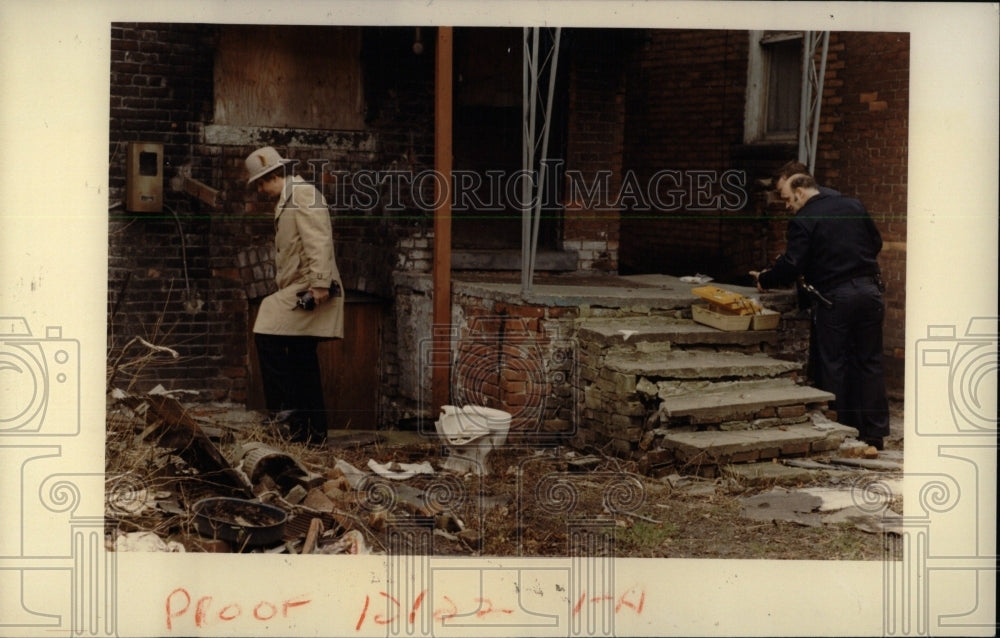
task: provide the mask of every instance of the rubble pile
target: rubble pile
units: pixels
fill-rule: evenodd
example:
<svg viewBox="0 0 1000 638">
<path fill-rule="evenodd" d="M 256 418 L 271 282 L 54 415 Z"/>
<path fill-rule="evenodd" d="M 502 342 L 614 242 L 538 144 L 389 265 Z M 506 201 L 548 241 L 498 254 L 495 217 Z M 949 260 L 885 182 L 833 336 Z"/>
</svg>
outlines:
<svg viewBox="0 0 1000 638">
<path fill-rule="evenodd" d="M 109 393 L 106 474 L 107 547 L 119 551 L 176 551 L 306 553 L 368 553 L 380 551 L 380 533 L 389 521 L 404 517 L 420 517 L 445 530 L 461 531 L 458 518 L 439 506 L 414 481 L 423 472 L 432 477 L 434 469 L 426 462 L 422 465 L 369 461 L 372 471 L 361 470 L 329 449 L 315 449 L 288 442 L 279 430 L 256 413 L 225 407 L 219 411 L 243 415 L 245 422 L 233 424 L 212 416 L 210 408 L 187 407 L 161 390 L 135 396 L 118 390 Z M 400 476 L 410 481 L 387 489 L 392 503 L 379 504 L 381 481 L 398 480 Z"/>
<path fill-rule="evenodd" d="M 309 447 L 293 442 L 262 414 L 231 405 L 183 403 L 160 388 L 143 395 L 114 390 L 108 394 L 106 454 L 106 547 L 112 551 L 320 554 L 388 554 L 393 551 L 470 556 L 501 555 L 548 556 L 573 554 L 574 529 L 581 524 L 600 530 L 626 551 L 651 533 L 698 538 L 705 520 L 695 509 L 730 502 L 734 495 L 750 498 L 780 484 L 794 487 L 794 495 L 769 494 L 763 503 L 742 500 L 742 517 L 753 524 L 769 514 L 792 525 L 848 523 L 867 534 L 887 533 L 884 516 L 900 506 L 894 495 L 874 511 L 853 511 L 836 515 L 823 501 L 798 495 L 804 486 L 833 486 L 851 493 L 860 475 L 892 477 L 903 467 L 888 454 L 871 455 L 868 448 L 847 440 L 835 454 L 818 459 L 801 458 L 729 465 L 715 479 L 669 475 L 658 479 L 640 473 L 640 464 L 594 448 L 505 446 L 491 452 L 489 474 L 447 471 L 447 448 L 431 436 L 412 431 L 333 432 L 328 448 Z M 669 555 L 677 546 L 666 542 L 644 554 Z M 771 506 L 789 499 L 789 508 Z"/>
</svg>

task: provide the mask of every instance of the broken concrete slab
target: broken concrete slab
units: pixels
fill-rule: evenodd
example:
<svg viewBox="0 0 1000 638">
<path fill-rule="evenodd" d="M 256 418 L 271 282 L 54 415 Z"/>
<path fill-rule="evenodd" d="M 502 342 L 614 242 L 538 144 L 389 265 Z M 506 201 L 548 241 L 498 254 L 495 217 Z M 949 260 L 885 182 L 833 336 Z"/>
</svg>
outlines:
<svg viewBox="0 0 1000 638">
<path fill-rule="evenodd" d="M 641 342 L 671 342 L 675 334 L 690 334 L 694 328 L 694 334 L 705 332 L 686 321 L 668 316 L 640 316 L 638 317 L 591 318 L 580 321 L 577 332 L 577 340 L 594 343 L 604 346 L 619 346 Z"/>
<path fill-rule="evenodd" d="M 746 485 L 752 486 L 778 484 L 779 485 L 804 483 L 816 479 L 819 472 L 809 469 L 792 467 L 778 463 L 750 463 L 725 466 L 722 470 L 723 475 L 733 478 Z"/>
<path fill-rule="evenodd" d="M 822 471 L 828 473 L 850 474 L 850 471 L 846 470 L 842 466 L 838 466 L 820 462 L 813 459 L 805 458 L 794 458 L 790 459 L 782 459 L 781 462 L 785 465 L 792 467 L 815 471 Z"/>
<path fill-rule="evenodd" d="M 852 508 L 860 508 L 867 514 L 872 514 L 887 508 L 892 499 L 892 494 L 870 490 L 861 490 L 853 488 L 835 487 L 807 487 L 799 490 L 805 493 L 821 498 L 820 512 L 829 512 Z"/>
<path fill-rule="evenodd" d="M 667 431 L 660 442 L 660 448 L 671 451 L 681 463 L 697 465 L 723 465 L 733 463 L 741 463 L 784 456 L 804 455 L 810 453 L 817 444 L 830 438 L 847 436 L 845 431 L 818 431 L 809 423 L 779 428 L 760 430 L 677 432 Z"/>
<path fill-rule="evenodd" d="M 903 465 L 894 461 L 889 461 L 876 459 L 835 457 L 828 460 L 829 462 L 836 465 L 841 465 L 879 471 L 903 471 Z"/>
<path fill-rule="evenodd" d="M 765 493 L 746 498 L 738 499 L 742 505 L 742 516 L 756 520 L 767 521 L 784 521 L 796 523 L 801 525 L 818 527 L 822 525 L 822 518 L 816 511 L 822 502 L 820 498 L 800 491 L 791 491 L 784 489 L 778 489 Z"/>
<path fill-rule="evenodd" d="M 593 344 L 602 348 L 615 349 L 641 348 L 643 344 L 660 344 L 665 345 L 754 347 L 763 343 L 774 344 L 780 339 L 775 331 L 758 331 L 726 332 L 685 319 L 667 315 L 647 315 L 635 317 L 589 318 L 581 320 L 578 325 L 577 337 L 580 343 Z"/>
<path fill-rule="evenodd" d="M 892 534 L 901 536 L 905 531 L 905 525 L 902 517 L 891 512 L 881 516 L 870 516 L 855 522 L 855 527 L 866 532 L 876 534 Z"/>
<path fill-rule="evenodd" d="M 619 373 L 658 378 L 681 379 L 762 378 L 776 377 L 801 369 L 800 364 L 777 359 L 761 354 L 750 355 L 733 352 L 706 352 L 686 350 L 672 350 L 656 353 L 627 351 L 610 353 L 604 358 L 606 367 Z"/>
<path fill-rule="evenodd" d="M 834 399 L 833 394 L 807 386 L 784 383 L 776 383 L 770 386 L 758 384 L 750 386 L 735 385 L 719 391 L 709 391 L 686 395 L 681 395 L 664 398 L 659 409 L 660 415 L 668 420 L 685 417 L 696 423 L 707 423 L 732 420 L 739 415 L 751 416 L 766 408 L 794 405 L 814 405 L 825 404 Z"/>
</svg>

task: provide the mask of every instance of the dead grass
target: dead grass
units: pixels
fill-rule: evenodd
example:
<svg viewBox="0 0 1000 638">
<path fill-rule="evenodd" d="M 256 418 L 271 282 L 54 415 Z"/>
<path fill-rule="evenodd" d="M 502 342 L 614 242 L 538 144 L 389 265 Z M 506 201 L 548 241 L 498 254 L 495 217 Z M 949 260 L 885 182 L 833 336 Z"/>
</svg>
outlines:
<svg viewBox="0 0 1000 638">
<path fill-rule="evenodd" d="M 850 524 L 809 527 L 789 522 L 763 522 L 742 517 L 739 498 L 769 490 L 769 485 L 746 485 L 725 477 L 714 481 L 692 481 L 687 488 L 676 488 L 666 481 L 637 475 L 634 465 L 594 451 L 599 460 L 584 471 L 574 470 L 569 450 L 508 446 L 489 455 L 489 476 L 459 476 L 443 472 L 406 481 L 406 486 L 432 495 L 439 515 L 432 521 L 434 554 L 464 556 L 535 556 L 612 555 L 621 557 L 810 560 L 878 560 L 899 555 L 891 536 L 864 532 Z M 147 425 L 141 401 L 109 397 L 106 428 L 107 532 L 111 541 L 118 532 L 152 531 L 166 540 L 196 537 L 190 506 L 200 497 L 217 495 L 178 454 L 146 444 L 142 438 Z M 204 410 L 192 412 L 221 432 L 217 448 L 234 466 L 241 445 L 258 441 L 287 453 L 313 472 L 327 474 L 340 458 L 365 471 L 368 460 L 440 464 L 441 449 L 432 442 L 392 448 L 377 444 L 353 448 L 317 449 L 290 442 L 277 427 L 255 420 L 233 424 Z M 397 501 L 383 508 L 371 502 L 371 495 L 353 494 L 336 504 L 339 519 L 361 532 L 372 549 L 386 552 L 390 523 L 414 518 L 414 512 Z M 109 367 L 109 388 L 114 378 L 133 378 L 171 356 L 168 348 L 133 339 L 134 360 L 123 351 Z M 281 493 L 259 495 L 281 505 Z M 311 515 L 301 507 L 286 504 L 295 513 Z"/>
</svg>

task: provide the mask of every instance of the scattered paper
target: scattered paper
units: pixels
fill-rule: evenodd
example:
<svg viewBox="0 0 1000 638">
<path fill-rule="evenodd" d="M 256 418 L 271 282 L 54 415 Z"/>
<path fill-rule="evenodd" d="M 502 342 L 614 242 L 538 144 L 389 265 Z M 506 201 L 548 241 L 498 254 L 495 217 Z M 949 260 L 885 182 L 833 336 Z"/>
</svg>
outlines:
<svg viewBox="0 0 1000 638">
<path fill-rule="evenodd" d="M 333 543 L 323 546 L 318 551 L 323 554 L 337 554 L 366 555 L 371 553 L 360 531 L 356 530 L 350 530 L 339 539 Z"/>
<path fill-rule="evenodd" d="M 186 551 L 183 545 L 175 541 L 167 543 L 158 537 L 155 533 L 147 531 L 124 534 L 119 534 L 115 541 L 114 548 L 117 552 L 139 551 L 150 552 L 159 552 L 182 553 Z"/>
<path fill-rule="evenodd" d="M 367 466 L 373 471 L 383 477 L 395 480 L 406 480 L 420 474 L 434 474 L 434 470 L 430 462 L 426 461 L 419 464 L 391 462 L 384 464 L 380 464 L 373 459 L 369 459 Z"/>
<path fill-rule="evenodd" d="M 686 283 L 703 284 L 709 282 L 713 280 L 713 278 L 707 275 L 701 274 L 696 274 L 692 276 L 684 276 L 680 277 L 680 281 Z"/>
</svg>

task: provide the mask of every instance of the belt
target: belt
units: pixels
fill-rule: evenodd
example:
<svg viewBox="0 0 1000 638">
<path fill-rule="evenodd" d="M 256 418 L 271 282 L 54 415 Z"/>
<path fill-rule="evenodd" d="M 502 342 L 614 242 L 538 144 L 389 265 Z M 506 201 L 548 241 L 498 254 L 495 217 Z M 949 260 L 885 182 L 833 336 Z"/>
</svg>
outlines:
<svg viewBox="0 0 1000 638">
<path fill-rule="evenodd" d="M 851 273 L 837 277 L 825 282 L 821 285 L 817 285 L 816 288 L 823 292 L 829 291 L 838 286 L 859 279 L 869 279 L 874 281 L 878 273 L 869 271 L 861 272 L 856 271 Z"/>
</svg>

